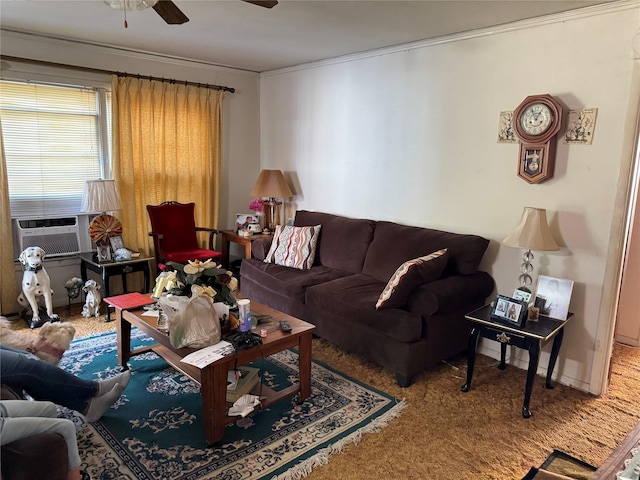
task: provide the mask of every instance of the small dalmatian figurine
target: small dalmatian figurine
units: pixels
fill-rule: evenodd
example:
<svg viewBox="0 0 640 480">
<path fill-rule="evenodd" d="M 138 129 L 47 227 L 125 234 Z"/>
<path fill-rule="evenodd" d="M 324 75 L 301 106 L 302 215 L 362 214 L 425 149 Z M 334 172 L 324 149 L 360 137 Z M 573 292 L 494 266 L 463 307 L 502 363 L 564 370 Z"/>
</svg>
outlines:
<svg viewBox="0 0 640 480">
<path fill-rule="evenodd" d="M 95 280 L 87 280 L 82 290 L 86 293 L 86 300 L 82 312 L 82 316 L 85 318 L 94 317 L 98 318 L 100 315 L 100 304 L 102 298 L 100 292 L 101 287 L 97 283 Z"/>
</svg>

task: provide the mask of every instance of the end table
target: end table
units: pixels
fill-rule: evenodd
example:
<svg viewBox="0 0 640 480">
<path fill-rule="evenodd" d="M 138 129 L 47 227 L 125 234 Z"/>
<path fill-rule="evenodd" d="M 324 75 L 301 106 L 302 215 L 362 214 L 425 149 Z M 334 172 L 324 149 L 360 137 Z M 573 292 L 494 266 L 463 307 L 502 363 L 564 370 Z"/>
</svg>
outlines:
<svg viewBox="0 0 640 480">
<path fill-rule="evenodd" d="M 221 233 L 222 253 L 223 257 L 222 262 L 224 268 L 230 268 L 229 259 L 229 251 L 230 243 L 235 243 L 245 247 L 245 258 L 251 258 L 252 252 L 251 250 L 252 246 L 252 242 L 258 239 L 269 238 L 273 237 L 273 233 L 265 234 L 256 234 L 246 237 L 240 235 L 236 232 L 231 230 L 223 230 Z"/>
<path fill-rule="evenodd" d="M 110 291 L 110 278 L 115 275 L 120 275 L 122 279 L 122 284 L 124 293 L 128 293 L 126 275 L 130 273 L 139 272 L 143 272 L 144 278 L 145 293 L 150 291 L 150 273 L 149 262 L 153 257 L 140 256 L 130 260 L 115 262 L 116 261 L 99 263 L 95 252 L 84 252 L 76 254 L 80 259 L 81 276 L 83 283 L 87 281 L 87 269 L 95 272 L 101 275 L 103 290 L 103 298 L 111 296 Z M 111 321 L 109 310 L 108 304 L 105 318 L 105 322 Z"/>
<path fill-rule="evenodd" d="M 467 314 L 465 318 L 474 323 L 469 335 L 468 363 L 466 383 L 460 388 L 464 393 L 470 390 L 474 367 L 478 340 L 481 336 L 501 343 L 501 360 L 498 368 L 502 370 L 506 368 L 505 358 L 507 344 L 529 350 L 529 361 L 522 414 L 523 418 L 529 418 L 531 414 L 529 407 L 534 378 L 536 374 L 539 362 L 539 354 L 543 345 L 553 339 L 552 348 L 546 378 L 546 388 L 552 389 L 551 378 L 562 342 L 565 324 L 573 317 L 573 313 L 569 313 L 567 320 L 558 320 L 540 314 L 538 322 L 529 321 L 521 328 L 507 325 L 491 319 L 491 305 L 486 305 Z"/>
</svg>

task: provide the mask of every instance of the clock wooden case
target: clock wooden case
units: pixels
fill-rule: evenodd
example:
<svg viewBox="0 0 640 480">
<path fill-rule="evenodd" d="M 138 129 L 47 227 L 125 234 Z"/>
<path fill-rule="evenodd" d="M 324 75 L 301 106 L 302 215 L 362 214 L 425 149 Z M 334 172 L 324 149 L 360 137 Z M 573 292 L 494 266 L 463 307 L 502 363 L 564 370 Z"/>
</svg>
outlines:
<svg viewBox="0 0 640 480">
<path fill-rule="evenodd" d="M 550 94 L 527 96 L 513 112 L 513 126 L 520 143 L 518 162 L 518 176 L 530 184 L 540 183 L 554 176 L 556 136 L 561 127 L 563 110 L 561 105 Z"/>
</svg>

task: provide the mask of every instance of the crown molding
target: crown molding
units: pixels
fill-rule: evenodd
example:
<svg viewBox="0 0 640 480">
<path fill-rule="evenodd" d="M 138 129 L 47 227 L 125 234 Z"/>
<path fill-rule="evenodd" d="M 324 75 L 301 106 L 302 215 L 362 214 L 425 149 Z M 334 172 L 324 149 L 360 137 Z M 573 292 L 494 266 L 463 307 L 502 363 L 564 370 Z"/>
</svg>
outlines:
<svg viewBox="0 0 640 480">
<path fill-rule="evenodd" d="M 502 25 L 483 28 L 409 43 L 341 56 L 279 69 L 259 73 L 262 78 L 269 76 L 349 62 L 356 60 L 376 57 L 428 47 L 495 35 L 564 22 L 628 10 L 640 7 L 640 0 L 619 0 L 569 11 L 523 20 Z"/>
</svg>

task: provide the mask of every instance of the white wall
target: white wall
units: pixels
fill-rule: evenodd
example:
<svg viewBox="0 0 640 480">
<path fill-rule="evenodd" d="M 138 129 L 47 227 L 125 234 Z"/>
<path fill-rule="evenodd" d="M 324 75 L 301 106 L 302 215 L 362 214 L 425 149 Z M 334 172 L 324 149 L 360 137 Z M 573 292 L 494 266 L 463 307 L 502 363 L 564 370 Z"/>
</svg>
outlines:
<svg viewBox="0 0 640 480">
<path fill-rule="evenodd" d="M 624 132 L 633 130 L 638 104 L 639 71 L 632 58 L 632 39 L 640 24 L 639 4 L 625 3 L 587 15 L 548 17 L 545 21 L 525 22 L 472 35 L 410 45 L 261 74 L 261 167 L 283 169 L 297 192 L 290 209 L 300 208 L 377 219 L 482 235 L 492 241 L 481 267 L 495 277 L 498 293 L 511 294 L 516 286 L 523 251 L 498 244 L 515 225 L 525 205 L 546 208 L 553 235 L 563 248 L 560 252 L 536 253 L 535 272 L 576 281 L 570 306 L 576 317 L 567 326 L 555 377 L 565 384 L 596 393 L 602 388 L 596 379 L 609 337 L 613 296 L 617 251 L 624 208 L 624 199 L 633 138 Z M 597 125 L 592 146 L 558 144 L 554 179 L 531 186 L 516 176 L 518 145 L 496 143 L 499 111 L 514 109 L 527 95 L 551 93 L 568 109 L 598 107 Z M 483 342 L 483 351 L 497 357 L 497 342 Z M 518 350 L 518 365 L 526 367 L 527 353 Z M 545 372 L 550 345 L 541 358 L 540 372 Z"/>
</svg>

